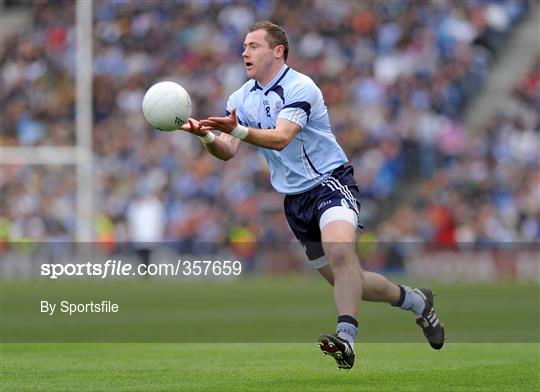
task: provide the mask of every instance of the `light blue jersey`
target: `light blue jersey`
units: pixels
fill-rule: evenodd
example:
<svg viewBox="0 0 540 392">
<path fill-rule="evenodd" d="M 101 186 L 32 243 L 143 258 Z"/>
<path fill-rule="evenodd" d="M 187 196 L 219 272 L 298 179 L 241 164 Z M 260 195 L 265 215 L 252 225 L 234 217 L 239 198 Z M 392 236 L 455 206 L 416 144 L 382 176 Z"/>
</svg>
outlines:
<svg viewBox="0 0 540 392">
<path fill-rule="evenodd" d="M 302 129 L 291 142 L 281 152 L 265 148 L 260 148 L 266 159 L 270 168 L 272 185 L 279 193 L 296 194 L 309 190 L 328 177 L 332 170 L 347 162 L 346 155 L 337 142 L 331 130 L 328 114 L 321 91 L 309 77 L 284 65 L 271 82 L 266 86 L 261 86 L 254 80 L 249 81 L 231 95 L 227 103 L 227 115 L 236 107 L 238 120 L 242 125 L 257 129 L 275 128 L 278 117 L 286 119 L 299 125 Z"/>
</svg>

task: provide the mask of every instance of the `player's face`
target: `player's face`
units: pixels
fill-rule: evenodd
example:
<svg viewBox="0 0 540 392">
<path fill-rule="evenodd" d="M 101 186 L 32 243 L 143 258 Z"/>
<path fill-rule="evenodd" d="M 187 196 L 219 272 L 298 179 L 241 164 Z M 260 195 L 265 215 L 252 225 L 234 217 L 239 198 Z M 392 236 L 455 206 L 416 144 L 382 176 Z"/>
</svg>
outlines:
<svg viewBox="0 0 540 392">
<path fill-rule="evenodd" d="M 248 77 L 256 80 L 264 84 L 269 75 L 271 80 L 272 74 L 268 75 L 272 71 L 275 60 L 275 50 L 271 48 L 265 38 L 266 34 L 266 30 L 257 30 L 247 34 L 244 44 L 244 50 L 242 54 Z"/>
</svg>

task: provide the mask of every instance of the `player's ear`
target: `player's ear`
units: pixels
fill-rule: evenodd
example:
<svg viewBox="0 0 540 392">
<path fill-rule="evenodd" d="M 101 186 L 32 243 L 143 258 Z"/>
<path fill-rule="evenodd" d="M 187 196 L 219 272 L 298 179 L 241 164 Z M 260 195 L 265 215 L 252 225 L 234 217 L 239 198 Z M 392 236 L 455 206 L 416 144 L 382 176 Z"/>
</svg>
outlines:
<svg viewBox="0 0 540 392">
<path fill-rule="evenodd" d="M 274 49 L 274 53 L 276 58 L 283 57 L 284 57 L 284 45 L 277 45 Z"/>
</svg>

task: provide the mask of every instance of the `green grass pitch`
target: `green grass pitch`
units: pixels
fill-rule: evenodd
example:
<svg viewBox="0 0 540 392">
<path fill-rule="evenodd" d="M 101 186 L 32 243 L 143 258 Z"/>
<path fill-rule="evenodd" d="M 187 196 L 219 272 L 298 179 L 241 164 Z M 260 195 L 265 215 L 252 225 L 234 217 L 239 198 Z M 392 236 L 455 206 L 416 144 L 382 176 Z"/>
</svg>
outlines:
<svg viewBox="0 0 540 392">
<path fill-rule="evenodd" d="M 539 389 L 539 344 L 449 344 L 440 352 L 433 351 L 425 344 L 366 343 L 357 345 L 357 361 L 352 371 L 337 370 L 333 360 L 322 356 L 315 344 L 142 344 L 119 343 L 113 344 L 6 344 L 2 350 L 2 391 L 231 391 L 468 391 L 534 391 Z"/>
<path fill-rule="evenodd" d="M 438 311 L 447 328 L 448 342 L 440 353 L 431 349 L 408 314 L 381 304 L 362 304 L 355 368 L 350 371 L 338 371 L 332 359 L 321 355 L 315 342 L 318 333 L 329 331 L 334 327 L 335 317 L 330 290 L 319 277 L 303 276 L 248 277 L 232 282 L 202 280 L 189 282 L 159 281 L 58 282 L 2 282 L 2 335 L 0 391 L 295 391 L 535 391 L 540 390 L 539 285 L 530 283 L 429 283 L 436 290 Z M 96 299 L 100 296 L 115 298 L 123 308 L 123 316 L 117 319 L 80 316 L 67 319 L 58 318 L 53 325 L 47 316 L 35 316 L 35 301 L 40 298 L 61 298 L 66 296 L 74 300 Z M 44 336 L 71 336 L 69 341 L 80 342 L 104 321 L 109 321 L 106 338 L 114 343 L 23 343 L 33 331 L 43 330 Z M 155 342 L 146 343 L 119 343 L 118 337 L 127 335 L 132 342 L 144 341 L 152 327 L 156 332 Z M 284 343 L 289 331 L 295 336 L 294 342 Z M 219 327 L 205 329 L 204 324 Z M 198 337 L 206 343 L 194 343 Z"/>
</svg>

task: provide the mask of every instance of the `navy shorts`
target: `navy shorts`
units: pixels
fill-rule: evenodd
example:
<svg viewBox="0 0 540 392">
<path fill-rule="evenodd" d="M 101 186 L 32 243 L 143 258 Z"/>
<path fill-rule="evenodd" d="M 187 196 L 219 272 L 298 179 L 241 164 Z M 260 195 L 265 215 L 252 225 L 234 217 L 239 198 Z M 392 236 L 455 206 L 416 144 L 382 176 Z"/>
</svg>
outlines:
<svg viewBox="0 0 540 392">
<path fill-rule="evenodd" d="M 354 170 L 352 166 L 348 165 L 346 166 L 342 165 L 332 171 L 329 177 L 328 177 L 317 186 L 303 193 L 292 195 L 286 195 L 284 201 L 284 207 L 285 213 L 288 223 L 296 237 L 303 245 L 309 260 L 314 260 L 322 257 L 324 253 L 321 242 L 321 234 L 319 224 L 320 219 L 323 213 L 331 207 L 342 206 L 352 209 L 356 212 L 357 217 L 359 217 L 360 206 L 359 195 L 359 189 L 354 178 Z"/>
</svg>

